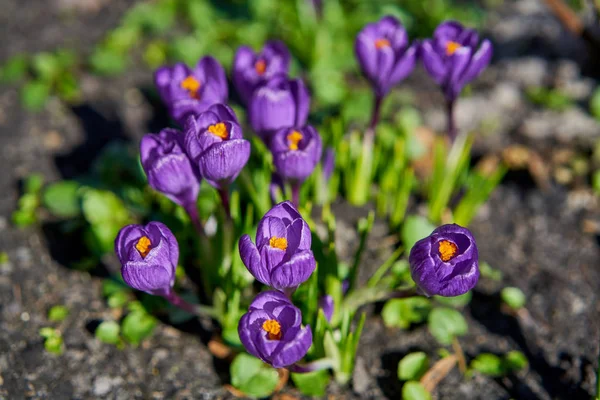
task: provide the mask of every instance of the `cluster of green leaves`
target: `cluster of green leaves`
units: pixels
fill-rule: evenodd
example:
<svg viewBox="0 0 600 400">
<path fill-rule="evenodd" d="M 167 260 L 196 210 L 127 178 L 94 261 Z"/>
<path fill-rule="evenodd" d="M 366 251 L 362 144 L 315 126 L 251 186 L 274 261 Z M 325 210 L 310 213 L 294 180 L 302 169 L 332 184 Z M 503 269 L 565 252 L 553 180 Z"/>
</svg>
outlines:
<svg viewBox="0 0 600 400">
<path fill-rule="evenodd" d="M 39 332 L 40 336 L 44 339 L 44 346 L 46 351 L 50 353 L 59 355 L 63 353 L 64 349 L 64 344 L 61 331 L 59 329 L 51 327 L 42 327 Z M 51 308 L 48 313 L 48 319 L 50 322 L 59 323 L 66 319 L 69 313 L 68 307 L 61 305 L 56 305 Z"/>
<path fill-rule="evenodd" d="M 12 222 L 19 227 L 25 227 L 33 224 L 37 222 L 37 214 L 40 203 L 40 197 L 44 181 L 42 175 L 38 174 L 32 174 L 26 178 L 23 183 L 23 192 L 18 203 L 18 209 L 12 213 Z"/>
<path fill-rule="evenodd" d="M 471 361 L 469 374 L 471 374 L 476 371 L 482 374 L 494 377 L 501 377 L 520 371 L 528 366 L 528 361 L 526 357 L 522 352 L 516 351 L 511 351 L 503 356 L 499 356 L 491 353 L 480 353 L 476 358 Z"/>
<path fill-rule="evenodd" d="M 551 110 L 562 111 L 571 107 L 574 105 L 574 100 L 558 89 L 554 89 L 536 86 L 527 88 L 526 91 L 527 98 L 534 104 Z"/>
</svg>

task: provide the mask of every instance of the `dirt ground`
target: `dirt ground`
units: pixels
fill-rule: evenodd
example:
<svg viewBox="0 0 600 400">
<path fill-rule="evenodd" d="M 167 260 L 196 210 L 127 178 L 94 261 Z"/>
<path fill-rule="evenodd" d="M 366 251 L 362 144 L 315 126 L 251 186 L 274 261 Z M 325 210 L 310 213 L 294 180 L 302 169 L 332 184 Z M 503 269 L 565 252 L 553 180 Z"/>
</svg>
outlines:
<svg viewBox="0 0 600 400">
<path fill-rule="evenodd" d="M 85 103 L 72 109 L 53 99 L 40 114 L 30 114 L 20 107 L 17 87 L 0 86 L 0 222 L 0 251 L 7 251 L 10 262 L 0 266 L 0 399 L 72 399 L 104 398 L 115 399 L 212 399 L 232 397 L 223 387 L 227 377 L 222 364 L 211 357 L 202 335 L 161 323 L 152 337 L 137 348 L 129 347 L 122 351 L 96 340 L 88 328 L 91 322 L 112 315 L 101 294 L 101 279 L 87 273 L 70 270 L 51 256 L 47 243 L 57 239 L 37 228 L 17 229 L 9 223 L 19 195 L 18 181 L 32 172 L 40 172 L 50 181 L 69 176 L 86 167 L 101 147 L 114 140 L 136 141 L 156 123 L 152 108 L 138 90 L 152 83 L 149 71 L 135 67 L 122 77 L 106 79 L 86 75 L 83 81 Z M 510 377 L 495 379 L 479 375 L 465 381 L 456 369 L 435 389 L 434 397 L 442 399 L 586 399 L 593 395 L 598 361 L 600 267 L 600 240 L 596 233 L 584 233 L 586 224 L 600 223 L 599 201 L 585 185 L 565 187 L 552 183 L 542 191 L 527 173 L 510 173 L 471 225 L 483 259 L 505 274 L 502 283 L 482 279 L 465 313 L 471 330 L 460 340 L 469 359 L 483 351 L 501 354 L 513 349 L 523 351 L 531 363 L 528 369 Z M 473 96 L 461 100 L 457 109 L 461 129 L 488 129 L 474 150 L 480 154 L 515 142 L 533 147 L 546 157 L 559 147 L 588 151 L 600 136 L 600 125 L 584 112 L 589 94 L 598 82 L 579 72 L 578 42 L 564 32 L 538 1 L 506 2 L 490 20 L 486 33 L 496 43 L 495 63 L 480 79 Z M 97 41 L 118 19 L 131 1 L 85 0 L 74 10 L 72 1 L 0 0 L 0 23 L 4 39 L 0 51 L 0 62 L 16 52 L 48 50 L 64 45 L 84 49 Z M 439 346 L 423 326 L 407 332 L 385 328 L 379 316 L 369 316 L 360 345 L 358 364 L 351 388 L 330 387 L 333 398 L 360 399 L 400 398 L 401 383 L 396 378 L 396 364 L 406 353 L 420 349 L 435 357 Z M 522 90 L 527 86 L 558 81 L 579 100 L 576 109 L 562 112 L 541 110 L 527 102 Z M 46 353 L 38 329 L 48 325 L 47 310 L 55 304 L 67 305 L 71 313 L 61 324 L 66 350 L 60 357 Z M 441 101 L 433 85 L 426 86 L 417 74 L 406 86 L 418 89 L 417 106 L 424 111 L 426 125 L 442 130 Z M 515 316 L 502 311 L 498 290 L 507 285 L 520 287 L 527 296 L 526 312 Z M 379 222 L 370 240 L 370 258 L 380 258 L 388 249 L 376 245 L 389 232 Z M 338 218 L 350 226 L 363 212 L 341 204 L 336 207 Z M 353 236 L 340 238 L 342 248 L 353 242 Z"/>
</svg>

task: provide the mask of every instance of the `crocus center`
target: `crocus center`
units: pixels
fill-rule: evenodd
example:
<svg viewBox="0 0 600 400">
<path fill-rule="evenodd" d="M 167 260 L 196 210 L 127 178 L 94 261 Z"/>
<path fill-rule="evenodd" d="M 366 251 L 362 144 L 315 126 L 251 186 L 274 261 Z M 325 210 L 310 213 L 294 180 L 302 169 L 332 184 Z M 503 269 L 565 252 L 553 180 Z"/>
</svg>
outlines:
<svg viewBox="0 0 600 400">
<path fill-rule="evenodd" d="M 213 125 L 208 126 L 208 131 L 214 135 L 219 137 L 224 140 L 226 140 L 227 139 L 229 134 L 226 127 L 225 123 L 221 122 L 218 123 Z"/>
<path fill-rule="evenodd" d="M 380 38 L 375 40 L 375 45 L 376 49 L 381 49 L 386 48 L 391 46 L 390 41 L 384 38 Z"/>
<path fill-rule="evenodd" d="M 282 334 L 281 330 L 281 326 L 278 321 L 271 319 L 272 320 L 267 320 L 263 323 L 262 327 L 264 331 L 268 332 L 268 339 L 271 340 L 281 340 Z"/>
<path fill-rule="evenodd" d="M 201 85 L 200 81 L 195 78 L 194 76 L 190 75 L 183 80 L 180 85 L 182 89 L 183 89 L 189 92 L 190 97 L 195 99 L 199 99 L 199 92 Z"/>
<path fill-rule="evenodd" d="M 282 237 L 277 237 L 275 236 L 270 238 L 269 243 L 270 247 L 275 248 L 277 248 L 281 250 L 286 250 L 288 245 L 287 239 Z"/>
<path fill-rule="evenodd" d="M 260 59 L 256 61 L 254 66 L 255 70 L 259 75 L 263 75 L 265 73 L 266 69 L 267 66 L 265 61 L 261 59 Z"/>
<path fill-rule="evenodd" d="M 439 247 L 438 249 L 440 257 L 445 263 L 455 257 L 458 250 L 457 245 L 447 240 L 443 240 L 439 242 Z"/>
<path fill-rule="evenodd" d="M 446 55 L 450 56 L 454 54 L 457 50 L 459 50 L 462 46 L 461 44 L 453 41 L 448 41 L 446 45 Z"/>
<path fill-rule="evenodd" d="M 143 258 L 147 256 L 151 249 L 152 244 L 150 240 L 147 236 L 142 236 L 138 241 L 135 246 L 135 247 Z"/>
<path fill-rule="evenodd" d="M 295 130 L 286 136 L 289 144 L 288 143 L 288 148 L 291 150 L 298 150 L 298 146 L 299 142 L 303 139 L 303 135 L 299 132 Z"/>
</svg>

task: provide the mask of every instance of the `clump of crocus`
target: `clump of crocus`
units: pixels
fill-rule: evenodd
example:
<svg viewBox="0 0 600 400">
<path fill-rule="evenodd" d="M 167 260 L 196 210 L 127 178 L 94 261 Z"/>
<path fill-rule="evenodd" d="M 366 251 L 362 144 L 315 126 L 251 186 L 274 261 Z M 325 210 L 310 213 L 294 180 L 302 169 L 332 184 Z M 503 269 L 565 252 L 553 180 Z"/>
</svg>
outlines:
<svg viewBox="0 0 600 400">
<path fill-rule="evenodd" d="M 291 183 L 293 192 L 293 201 L 296 206 L 298 205 L 298 191 L 303 181 L 311 174 L 321 158 L 322 150 L 322 141 L 317 131 L 310 125 L 300 128 L 284 128 L 277 131 L 270 140 L 270 147 L 273 157 L 273 161 L 278 174 L 286 181 Z"/>
<path fill-rule="evenodd" d="M 278 75 L 286 76 L 288 72 L 290 60 L 290 54 L 285 44 L 279 41 L 270 41 L 266 43 L 261 52 L 255 53 L 249 46 L 243 46 L 239 47 L 234 58 L 233 67 L 232 78 L 241 99 L 244 103 L 248 103 L 255 89 L 272 78 Z"/>
<path fill-rule="evenodd" d="M 185 146 L 192 163 L 197 167 L 200 174 L 209 184 L 218 189 L 225 189 L 239 174 L 249 159 L 250 153 L 250 143 L 243 138 L 241 128 L 232 109 L 222 104 L 215 104 L 204 112 L 189 118 L 185 126 Z"/>
<path fill-rule="evenodd" d="M 455 224 L 448 224 L 437 228 L 427 237 L 417 242 L 411 250 L 409 259 L 411 275 L 419 290 L 427 296 L 439 295 L 449 297 L 461 295 L 472 289 L 479 279 L 478 252 L 474 237 L 468 229 Z"/>
<path fill-rule="evenodd" d="M 249 104 L 249 120 L 252 127 L 267 144 L 274 132 L 279 129 L 294 126 L 304 126 L 308 117 L 310 105 L 310 97 L 308 91 L 301 79 L 289 79 L 285 77 L 279 76 L 270 80 L 262 86 L 254 91 Z"/>
<path fill-rule="evenodd" d="M 176 239 L 168 227 L 159 222 L 151 222 L 146 225 L 129 225 L 122 228 L 115 241 L 115 250 L 122 266 L 121 271 L 123 279 L 128 286 L 154 295 L 167 296 L 171 293 L 175 278 L 175 273 L 179 255 L 179 248 Z"/>
<path fill-rule="evenodd" d="M 147 176 L 149 185 L 154 189 L 164 194 L 177 204 L 182 206 L 190 213 L 196 213 L 196 203 L 200 186 L 200 178 L 184 150 L 183 139 L 183 133 L 177 130 L 167 128 L 156 134 L 146 134 L 141 141 L 140 148 L 141 164 Z"/>
<path fill-rule="evenodd" d="M 368 24 L 360 31 L 355 40 L 355 53 L 363 73 L 371 84 L 375 93 L 375 101 L 370 128 L 374 129 L 378 121 L 381 102 L 390 89 L 403 80 L 413 71 L 416 61 L 416 46 L 410 46 L 406 31 L 400 22 L 395 17 L 386 16 L 377 22 Z"/>
<path fill-rule="evenodd" d="M 479 36 L 475 30 L 466 28 L 456 21 L 445 21 L 436 28 L 432 39 L 424 40 L 420 46 L 420 57 L 427 72 L 441 87 L 447 101 L 448 113 L 448 133 L 453 140 L 457 136 L 453 114 L 454 104 L 463 87 L 478 76 L 488 65 L 492 57 L 492 43 L 486 39 L 479 44 Z"/>
<path fill-rule="evenodd" d="M 259 223 L 256 235 L 256 246 L 251 240 L 250 236 L 246 234 L 241 237 L 239 243 L 240 256 L 244 264 L 252 275 L 259 281 L 264 284 L 289 294 L 293 292 L 299 285 L 308 279 L 316 267 L 316 262 L 311 249 L 311 230 L 291 202 L 285 201 L 275 206 L 265 214 Z"/>
<path fill-rule="evenodd" d="M 154 74 L 154 81 L 163 102 L 167 107 L 171 116 L 182 126 L 185 122 L 187 117 L 196 113 L 201 113 L 213 104 L 226 102 L 228 95 L 228 90 L 225 72 L 222 66 L 213 57 L 203 57 L 193 69 L 182 63 L 178 63 L 171 67 L 167 66 L 159 68 Z"/>
<path fill-rule="evenodd" d="M 293 365 L 304 357 L 312 344 L 312 333 L 309 326 L 302 327 L 302 315 L 300 310 L 292 304 L 288 298 L 280 292 L 273 291 L 259 293 L 250 305 L 249 310 L 240 320 L 238 327 L 239 337 L 246 350 L 251 354 L 276 368 L 283 368 Z"/>
</svg>

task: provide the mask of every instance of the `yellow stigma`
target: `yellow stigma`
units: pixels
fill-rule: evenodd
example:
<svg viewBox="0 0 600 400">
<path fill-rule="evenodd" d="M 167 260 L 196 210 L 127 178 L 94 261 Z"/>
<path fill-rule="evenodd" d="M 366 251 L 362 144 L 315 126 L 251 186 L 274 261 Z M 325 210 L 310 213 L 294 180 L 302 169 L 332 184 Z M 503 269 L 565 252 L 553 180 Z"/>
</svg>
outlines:
<svg viewBox="0 0 600 400">
<path fill-rule="evenodd" d="M 152 246 L 150 239 L 146 236 L 142 236 L 138 241 L 135 246 L 135 247 L 143 258 L 147 256 L 151 249 L 151 244 Z"/>
<path fill-rule="evenodd" d="M 287 139 L 289 141 L 289 145 L 288 146 L 290 150 L 298 150 L 298 146 L 299 142 L 303 139 L 303 135 L 299 132 L 295 130 L 288 134 Z"/>
<path fill-rule="evenodd" d="M 266 69 L 266 63 L 264 60 L 260 59 L 261 60 L 256 61 L 255 66 L 254 64 L 255 70 L 259 75 L 263 75 L 265 73 Z"/>
<path fill-rule="evenodd" d="M 213 125 L 208 126 L 208 131 L 216 136 L 217 136 L 224 140 L 228 138 L 229 134 L 226 127 L 225 123 L 221 122 L 218 123 Z"/>
<path fill-rule="evenodd" d="M 454 54 L 457 50 L 459 50 L 462 46 L 461 44 L 453 41 L 448 41 L 446 45 L 446 55 L 450 56 Z"/>
<path fill-rule="evenodd" d="M 390 41 L 384 38 L 380 38 L 376 40 L 375 41 L 375 45 L 376 49 L 380 49 L 388 47 L 390 47 L 391 46 Z"/>
<path fill-rule="evenodd" d="M 269 243 L 270 247 L 275 248 L 277 248 L 281 250 L 286 250 L 288 245 L 287 239 L 282 237 L 277 237 L 275 236 L 270 238 Z"/>
<path fill-rule="evenodd" d="M 453 243 L 449 241 L 445 240 L 443 240 L 439 242 L 439 246 L 438 250 L 442 261 L 446 262 L 453 258 L 456 254 L 458 250 L 457 246 Z"/>
<path fill-rule="evenodd" d="M 201 84 L 194 76 L 190 75 L 183 80 L 180 85 L 182 89 L 187 90 L 189 93 L 190 97 L 195 99 L 199 99 L 199 92 L 201 85 Z"/>
<path fill-rule="evenodd" d="M 262 326 L 263 330 L 267 332 L 268 334 L 268 339 L 273 340 L 281 340 L 282 335 L 281 328 L 280 324 L 275 320 L 266 320 L 263 324 Z"/>
</svg>

